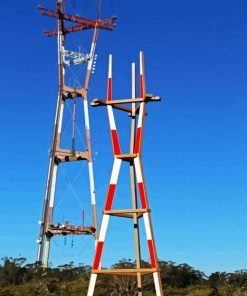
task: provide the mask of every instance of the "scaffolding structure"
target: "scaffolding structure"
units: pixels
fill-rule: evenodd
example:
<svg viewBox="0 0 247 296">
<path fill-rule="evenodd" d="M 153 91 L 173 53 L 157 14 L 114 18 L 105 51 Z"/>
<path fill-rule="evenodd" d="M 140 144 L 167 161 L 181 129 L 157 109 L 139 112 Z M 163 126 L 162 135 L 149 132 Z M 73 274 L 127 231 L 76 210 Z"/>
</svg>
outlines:
<svg viewBox="0 0 247 296">
<path fill-rule="evenodd" d="M 97 19 L 95 20 L 84 18 L 77 15 L 71 15 L 65 12 L 65 4 L 66 0 L 57 0 L 56 9 L 55 11 L 39 6 L 38 8 L 41 14 L 47 16 L 57 19 L 57 29 L 44 32 L 47 37 L 57 36 L 58 44 L 58 72 L 59 82 L 57 103 L 50 155 L 47 181 L 43 207 L 43 211 L 42 218 L 40 222 L 40 232 L 38 242 L 38 248 L 37 261 L 42 263 L 44 268 L 48 268 L 50 245 L 51 241 L 54 236 L 80 235 L 92 235 L 97 243 L 98 238 L 97 221 L 95 191 L 92 158 L 91 141 L 87 95 L 90 77 L 92 72 L 96 45 L 99 30 L 102 29 L 112 31 L 115 27 L 115 17 L 104 20 L 100 20 L 100 0 L 97 1 Z M 53 220 L 54 212 L 54 205 L 57 177 L 58 166 L 62 166 L 64 162 L 75 162 L 77 161 L 86 161 L 88 165 L 89 183 L 91 199 L 92 215 L 92 225 L 86 226 L 77 226 L 66 223 L 60 224 L 54 224 Z M 90 29 L 94 31 L 91 45 L 91 49 L 89 53 L 82 53 L 73 51 L 66 49 L 65 45 L 66 35 L 70 33 L 83 31 Z M 67 100 L 74 100 L 73 107 L 72 134 L 71 145 L 71 149 L 65 149 L 61 147 L 61 137 L 64 109 Z M 76 151 L 75 146 L 76 108 L 76 101 L 79 97 L 83 103 L 84 113 L 84 120 L 86 143 L 86 151 Z M 83 87 L 80 88 L 70 87 L 66 84 L 66 67 L 71 67 L 83 63 L 87 64 Z M 67 22 L 74 23 L 68 27 Z"/>
<path fill-rule="evenodd" d="M 149 205 L 146 187 L 144 179 L 143 169 L 141 157 L 144 122 L 146 113 L 146 104 L 150 102 L 155 102 L 160 101 L 160 98 L 146 93 L 144 66 L 144 54 L 140 51 L 140 97 L 136 99 L 136 84 L 135 63 L 132 63 L 132 97 L 128 99 L 113 100 L 112 95 L 112 55 L 109 56 L 108 83 L 107 90 L 107 100 L 96 99 L 90 104 L 95 107 L 102 106 L 107 106 L 107 111 L 114 157 L 114 161 L 103 214 L 100 231 L 95 253 L 87 296 L 93 296 L 98 274 L 119 275 L 127 275 L 136 276 L 138 296 L 143 296 L 142 281 L 142 277 L 149 274 L 153 274 L 154 283 L 157 296 L 163 296 L 162 286 L 155 244 L 154 236 L 151 219 L 151 210 Z M 101 259 L 110 216 L 129 218 L 133 220 L 136 261 L 136 268 L 130 269 L 101 269 Z M 122 161 L 129 163 L 130 173 L 132 208 L 114 210 L 112 207 Z M 131 120 L 130 150 L 128 154 L 122 154 L 117 130 L 113 112 L 113 108 L 122 111 L 127 112 Z M 139 231 L 139 218 L 143 218 L 146 232 L 147 242 L 151 264 L 151 268 L 141 267 L 141 249 Z M 138 202 L 138 196 L 137 191 L 139 195 L 140 202 Z M 130 107 L 125 105 L 130 103 Z"/>
</svg>

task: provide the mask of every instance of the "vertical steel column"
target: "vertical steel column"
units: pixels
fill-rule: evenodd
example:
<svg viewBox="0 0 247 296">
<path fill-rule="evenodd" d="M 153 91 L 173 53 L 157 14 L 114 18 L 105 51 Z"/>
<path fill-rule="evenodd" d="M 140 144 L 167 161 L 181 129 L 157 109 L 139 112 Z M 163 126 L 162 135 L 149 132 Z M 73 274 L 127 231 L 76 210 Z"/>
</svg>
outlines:
<svg viewBox="0 0 247 296">
<path fill-rule="evenodd" d="M 84 110 L 84 116 L 85 124 L 86 138 L 87 150 L 89 154 L 88 162 L 89 178 L 90 188 L 91 204 L 92 208 L 93 224 L 96 230 L 95 235 L 95 248 L 98 240 L 98 228 L 97 215 L 96 204 L 95 191 L 94 176 L 92 158 L 91 140 L 90 125 L 89 117 L 88 102 L 87 95 L 89 82 L 91 74 L 93 61 L 94 59 L 95 52 L 97 39 L 98 35 L 98 29 L 99 28 L 95 27 L 90 53 L 90 60 L 88 64 L 84 85 L 84 94 L 83 98 Z"/>
<path fill-rule="evenodd" d="M 63 92 L 65 77 L 64 54 L 64 46 L 65 38 L 63 29 L 64 27 L 64 22 L 62 17 L 58 17 L 58 57 L 59 79 L 59 90 L 57 112 L 55 122 L 54 141 L 52 149 L 54 150 L 52 152 L 53 158 L 52 164 L 53 168 L 52 173 L 50 177 L 51 178 L 50 185 L 51 186 L 49 199 L 48 212 L 47 223 L 46 227 L 52 223 L 54 210 L 54 204 L 56 188 L 56 181 L 58 164 L 56 162 L 55 155 L 55 151 L 60 145 L 64 107 Z M 43 263 L 44 268 L 48 267 L 49 256 L 50 246 L 50 238 L 46 234 L 45 239 L 45 243 Z M 60 16 L 63 9 L 64 1 L 60 1 L 57 5 L 57 11 Z"/>
<path fill-rule="evenodd" d="M 53 214 L 54 203 L 56 184 L 57 168 L 58 164 L 56 163 L 55 156 L 55 152 L 57 147 L 59 147 L 61 135 L 62 123 L 64 106 L 63 95 L 64 80 L 65 76 L 64 61 L 64 41 L 65 41 L 63 29 L 63 20 L 61 16 L 61 12 L 63 8 L 63 1 L 58 1 L 57 6 L 57 12 L 60 17 L 58 19 L 58 50 L 59 86 L 58 95 L 55 118 L 53 134 L 48 172 L 47 183 L 42 217 L 39 242 L 37 261 L 43 263 L 44 268 L 48 267 L 49 254 L 50 244 L 50 239 L 45 233 L 48 225 L 52 222 Z"/>
</svg>

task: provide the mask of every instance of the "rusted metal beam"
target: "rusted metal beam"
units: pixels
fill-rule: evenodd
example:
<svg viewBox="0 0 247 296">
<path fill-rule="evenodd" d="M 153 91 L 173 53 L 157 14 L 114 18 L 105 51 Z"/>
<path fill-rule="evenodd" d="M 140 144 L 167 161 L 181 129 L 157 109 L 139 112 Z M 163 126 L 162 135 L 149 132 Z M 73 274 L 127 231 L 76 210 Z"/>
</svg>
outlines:
<svg viewBox="0 0 247 296">
<path fill-rule="evenodd" d="M 92 235 L 95 233 L 96 229 L 92 226 L 81 226 L 67 225 L 63 225 L 57 224 L 59 225 L 50 224 L 47 230 L 48 237 L 49 236 L 58 236 L 77 235 Z"/>
<path fill-rule="evenodd" d="M 64 20 L 76 23 L 84 26 L 88 28 L 89 29 L 97 27 L 100 29 L 108 30 L 112 31 L 116 26 L 115 24 L 116 18 L 115 16 L 104 20 L 94 20 L 74 15 L 66 14 L 68 13 L 59 12 L 49 9 L 45 8 L 41 5 L 39 5 L 38 8 L 39 12 L 43 15 L 58 19 L 60 17 Z"/>
<path fill-rule="evenodd" d="M 85 30 L 91 29 L 92 28 L 91 26 L 81 25 L 74 25 L 76 26 L 72 26 L 66 27 L 64 29 L 64 33 L 66 34 L 70 33 L 79 32 Z M 48 37 L 53 37 L 58 35 L 58 30 L 56 29 L 52 29 L 54 30 L 48 30 L 44 31 L 44 34 Z"/>
</svg>

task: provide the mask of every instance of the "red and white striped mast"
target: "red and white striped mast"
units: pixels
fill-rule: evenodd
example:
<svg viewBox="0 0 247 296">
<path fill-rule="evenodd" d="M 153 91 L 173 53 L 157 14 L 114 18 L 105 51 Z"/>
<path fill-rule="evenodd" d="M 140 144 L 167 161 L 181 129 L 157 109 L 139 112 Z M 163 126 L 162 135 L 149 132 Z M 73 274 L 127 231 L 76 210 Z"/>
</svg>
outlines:
<svg viewBox="0 0 247 296">
<path fill-rule="evenodd" d="M 136 99 L 135 68 L 135 63 L 132 64 L 132 95 L 131 99 L 112 100 L 112 55 L 109 56 L 108 85 L 107 83 L 107 100 L 96 99 L 90 104 L 95 107 L 100 106 L 106 106 L 107 110 L 111 137 L 114 157 L 113 166 L 104 209 L 98 241 L 95 253 L 87 296 L 93 296 L 98 273 L 99 274 L 131 275 L 137 277 L 137 288 L 138 296 L 143 296 L 142 283 L 142 277 L 148 274 L 153 274 L 156 296 L 163 296 L 162 286 L 158 262 L 151 219 L 151 210 L 149 206 L 141 159 L 144 122 L 146 113 L 146 103 L 160 101 L 160 97 L 156 97 L 146 93 L 145 83 L 144 60 L 144 54 L 140 51 L 140 97 Z M 136 258 L 136 268 L 130 269 L 101 269 L 101 260 L 110 216 L 129 218 L 133 220 Z M 130 166 L 130 173 L 132 204 L 132 208 L 128 209 L 120 209 L 116 210 L 112 209 L 121 165 L 123 161 L 128 162 Z M 119 139 L 113 112 L 113 108 L 126 112 L 131 119 L 130 150 L 128 154 L 124 154 L 121 152 Z M 143 218 L 145 227 L 151 267 L 147 268 L 141 266 L 141 250 L 139 234 L 139 218 Z M 140 201 L 138 204 L 137 191 L 139 192 Z M 130 107 L 125 105 L 130 103 Z M 136 128 L 136 118 L 138 120 Z"/>
<path fill-rule="evenodd" d="M 50 244 L 51 240 L 54 236 L 65 235 L 93 235 L 97 244 L 98 236 L 97 217 L 94 178 L 93 169 L 91 144 L 90 125 L 88 107 L 88 96 L 87 96 L 92 67 L 95 56 L 95 50 L 99 29 L 112 31 L 115 27 L 115 17 L 104 20 L 100 20 L 100 0 L 97 0 L 97 19 L 94 20 L 68 14 L 65 11 L 65 0 L 58 0 L 55 11 L 39 6 L 39 10 L 41 14 L 57 19 L 58 23 L 56 30 L 46 31 L 45 33 L 48 37 L 57 36 L 58 44 L 58 59 L 59 87 L 54 127 L 50 154 L 49 165 L 46 189 L 43 207 L 43 211 L 38 242 L 38 250 L 37 261 L 42 263 L 44 268 L 48 267 Z M 65 162 L 84 161 L 88 162 L 89 181 L 92 211 L 92 226 L 86 226 L 59 225 L 55 227 L 53 223 L 54 205 L 56 186 L 57 172 L 58 166 Z M 87 54 L 82 54 L 65 49 L 65 35 L 71 33 L 90 29 L 94 30 L 90 52 Z M 72 145 L 71 149 L 65 149 L 60 147 L 64 107 L 67 99 L 74 99 L 74 104 L 72 130 Z M 82 98 L 84 109 L 84 120 L 86 139 L 86 151 L 75 151 L 75 144 L 76 98 Z M 83 87 L 79 88 L 71 88 L 66 85 L 65 69 L 69 66 L 77 65 L 83 63 L 87 63 L 87 68 L 84 79 Z M 73 26 L 65 26 L 65 21 L 73 22 Z"/>
</svg>

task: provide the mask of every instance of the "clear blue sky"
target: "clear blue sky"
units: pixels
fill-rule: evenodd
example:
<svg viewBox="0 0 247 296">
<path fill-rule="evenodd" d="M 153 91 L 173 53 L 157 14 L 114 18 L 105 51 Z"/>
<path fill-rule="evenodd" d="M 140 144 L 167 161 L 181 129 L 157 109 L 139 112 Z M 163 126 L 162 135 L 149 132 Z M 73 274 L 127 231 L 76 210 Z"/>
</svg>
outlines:
<svg viewBox="0 0 247 296">
<path fill-rule="evenodd" d="M 246 5 L 244 0 L 172 1 L 114 1 L 102 0 L 104 17 L 115 13 L 118 17 L 117 28 L 113 33 L 101 32 L 97 46 L 98 60 L 96 72 L 92 77 L 89 98 L 104 97 L 106 89 L 107 57 L 109 53 L 113 54 L 114 95 L 118 98 L 130 96 L 130 63 L 138 58 L 139 49 L 145 51 L 146 63 L 147 92 L 162 96 L 162 103 L 149 105 L 145 131 L 143 158 L 157 246 L 158 254 L 161 259 L 181 263 L 185 262 L 208 273 L 215 271 L 232 271 L 247 267 L 247 158 L 246 135 L 247 130 L 246 77 Z M 40 220 L 48 163 L 48 150 L 50 146 L 57 92 L 56 41 L 43 36 L 43 29 L 55 28 L 55 21 L 39 15 L 36 8 L 39 1 L 14 1 L 1 1 L 0 35 L 1 39 L 0 52 L 1 56 L 0 79 L 1 83 L 0 134 L 1 143 L 0 176 L 0 256 L 17 256 L 21 254 L 33 262 L 36 257 L 36 239 L 40 228 L 36 221 Z M 90 109 L 92 127 L 93 147 L 95 155 L 95 177 L 99 218 L 103 207 L 112 163 L 112 155 L 105 109 Z M 112 219 L 106 245 L 103 266 L 125 257 L 132 257 L 131 223 Z M 51 261 L 58 264 L 72 260 L 92 264 L 93 244 L 86 238 L 75 240 L 73 249 L 69 237 L 65 247 L 63 239 L 57 242 L 59 249 L 63 249 L 66 259 L 53 244 L 51 256 Z M 78 205 L 72 203 L 73 198 L 69 192 L 63 201 L 69 207 L 61 210 L 59 215 L 69 216 L 68 209 L 80 220 Z M 91 14 L 93 0 L 84 0 L 82 6 L 78 2 L 72 9 Z M 128 185 L 122 176 L 119 195 L 116 200 L 116 206 L 120 206 L 122 197 L 128 197 Z M 87 177 L 81 184 L 77 182 L 76 187 L 86 209 L 89 198 L 81 186 Z M 118 124 L 120 134 L 127 137 L 128 128 L 124 121 L 129 119 L 120 116 Z M 41 0 L 42 4 L 52 7 L 55 1 Z M 144 239 L 143 259 L 148 258 Z M 62 194 L 60 189 L 57 193 L 57 201 Z M 66 183 L 60 177 L 60 184 Z"/>
</svg>

